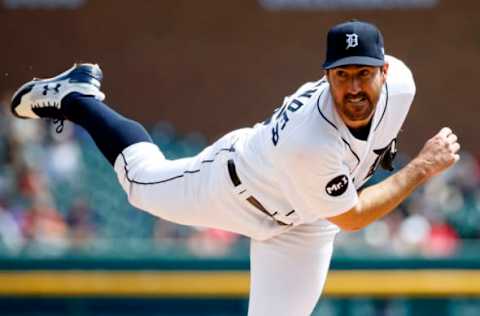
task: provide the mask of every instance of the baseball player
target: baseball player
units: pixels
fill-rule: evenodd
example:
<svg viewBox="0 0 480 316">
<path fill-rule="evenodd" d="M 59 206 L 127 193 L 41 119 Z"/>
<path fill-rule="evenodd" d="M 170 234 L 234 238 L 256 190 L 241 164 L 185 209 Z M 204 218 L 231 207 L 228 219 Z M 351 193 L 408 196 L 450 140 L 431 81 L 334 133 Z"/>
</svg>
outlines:
<svg viewBox="0 0 480 316">
<path fill-rule="evenodd" d="M 350 231 L 360 229 L 391 211 L 422 183 L 451 166 L 459 159 L 457 136 L 448 128 L 443 128 L 426 143 L 418 155 L 403 168 L 382 182 L 359 190 L 379 166 L 390 169 L 396 150 L 396 139 L 414 98 L 415 84 L 409 68 L 400 60 L 384 54 L 383 36 L 374 25 L 359 21 L 349 21 L 332 27 L 328 32 L 326 60 L 323 65 L 325 76 L 320 80 L 307 83 L 285 98 L 282 105 L 266 120 L 253 126 L 228 133 L 194 157 L 168 161 L 141 125 L 120 115 L 102 102 L 105 96 L 100 90 L 102 72 L 96 64 L 80 64 L 53 78 L 30 81 L 18 89 L 12 99 L 12 111 L 17 117 L 34 119 L 43 118 L 56 119 L 60 125 L 67 119 L 86 129 L 108 161 L 112 164 L 131 205 L 174 223 L 219 228 L 251 237 L 251 282 L 249 316 L 303 316 L 311 313 L 322 291 L 331 259 L 334 238 L 339 229 Z"/>
</svg>

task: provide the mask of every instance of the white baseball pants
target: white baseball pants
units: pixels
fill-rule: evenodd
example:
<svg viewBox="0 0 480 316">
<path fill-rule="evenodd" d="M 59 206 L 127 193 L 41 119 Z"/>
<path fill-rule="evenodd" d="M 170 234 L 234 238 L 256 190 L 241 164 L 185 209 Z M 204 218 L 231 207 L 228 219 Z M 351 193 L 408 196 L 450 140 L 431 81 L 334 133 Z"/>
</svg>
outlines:
<svg viewBox="0 0 480 316">
<path fill-rule="evenodd" d="M 251 237 L 251 284 L 248 316 L 305 316 L 310 315 L 323 289 L 332 253 L 334 237 L 337 231 L 328 222 L 321 220 L 314 223 L 295 226 L 287 225 L 280 225 L 239 196 L 228 173 L 227 160 L 236 158 L 232 147 L 242 130 L 226 135 L 194 157 L 175 160 L 166 160 L 156 145 L 149 143 L 139 143 L 129 146 L 117 157 L 114 167 L 120 183 L 127 194 L 129 202 L 134 206 L 166 220 L 181 224 L 218 228 Z"/>
</svg>

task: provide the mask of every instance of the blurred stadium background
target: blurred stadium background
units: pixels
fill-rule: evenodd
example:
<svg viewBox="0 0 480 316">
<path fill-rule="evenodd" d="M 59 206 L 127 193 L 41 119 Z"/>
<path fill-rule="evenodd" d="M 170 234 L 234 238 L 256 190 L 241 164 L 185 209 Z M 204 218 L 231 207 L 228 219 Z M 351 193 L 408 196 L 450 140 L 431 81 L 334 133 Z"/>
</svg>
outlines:
<svg viewBox="0 0 480 316">
<path fill-rule="evenodd" d="M 170 158 L 190 156 L 227 131 L 259 122 L 302 82 L 320 78 L 326 32 L 331 25 L 353 17 L 375 22 L 384 32 L 387 52 L 404 60 L 413 70 L 417 84 L 417 96 L 400 138 L 400 155 L 396 162 L 398 168 L 419 150 L 425 140 L 446 124 L 457 132 L 463 146 L 462 159 L 456 166 L 415 193 L 391 215 L 360 232 L 339 234 L 325 295 L 312 315 L 333 316 L 473 316 L 480 315 L 480 182 L 478 134 L 478 88 L 480 44 L 480 4 L 473 0 L 202 0 L 123 1 L 105 0 L 4 0 L 0 2 L 0 79 L 0 315 L 82 315 L 194 315 L 217 316 L 246 314 L 248 289 L 248 239 L 222 231 L 173 225 L 130 207 L 108 163 L 100 156 L 87 133 L 68 124 L 60 135 L 48 123 L 16 120 L 9 114 L 9 100 L 15 87 L 34 76 L 50 76 L 79 61 L 99 62 L 105 72 L 104 89 L 108 102 L 127 115 L 145 124 L 155 141 Z M 389 174 L 379 172 L 372 181 L 378 181 Z"/>
</svg>

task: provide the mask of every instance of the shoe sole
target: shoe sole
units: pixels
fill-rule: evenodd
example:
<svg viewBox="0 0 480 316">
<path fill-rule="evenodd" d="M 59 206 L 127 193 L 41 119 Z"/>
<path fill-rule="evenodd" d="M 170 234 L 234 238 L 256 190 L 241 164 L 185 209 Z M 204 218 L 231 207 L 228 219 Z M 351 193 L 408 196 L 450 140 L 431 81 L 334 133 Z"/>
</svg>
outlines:
<svg viewBox="0 0 480 316">
<path fill-rule="evenodd" d="M 65 80 L 68 78 L 70 83 L 87 83 L 93 85 L 99 89 L 100 87 L 100 83 L 103 77 L 102 71 L 98 66 L 90 64 L 80 64 L 74 66 L 70 69 L 63 73 L 55 77 L 48 79 L 35 79 L 26 83 L 19 88 L 14 94 L 12 98 L 11 107 L 11 111 L 13 115 L 19 118 L 28 119 L 28 117 L 24 117 L 17 114 L 15 110 L 19 105 L 23 96 L 31 91 L 36 84 L 47 84 L 52 82 Z"/>
</svg>

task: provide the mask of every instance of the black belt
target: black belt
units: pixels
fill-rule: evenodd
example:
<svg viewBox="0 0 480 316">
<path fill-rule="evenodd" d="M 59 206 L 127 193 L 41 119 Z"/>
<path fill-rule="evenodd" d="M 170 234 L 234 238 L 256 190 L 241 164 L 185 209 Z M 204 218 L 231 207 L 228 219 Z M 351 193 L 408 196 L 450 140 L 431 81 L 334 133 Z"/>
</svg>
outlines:
<svg viewBox="0 0 480 316">
<path fill-rule="evenodd" d="M 254 196 L 250 195 L 246 200 L 247 201 L 257 209 L 259 210 L 270 217 L 276 222 L 281 225 L 291 225 L 280 221 L 274 217 L 274 216 L 278 214 L 278 212 L 270 213 Z M 234 162 L 231 158 L 227 161 L 227 165 L 230 178 L 232 182 L 235 187 L 239 186 L 242 183 L 236 171 L 236 167 Z M 293 211 L 289 213 L 289 214 L 293 213 Z"/>
</svg>

